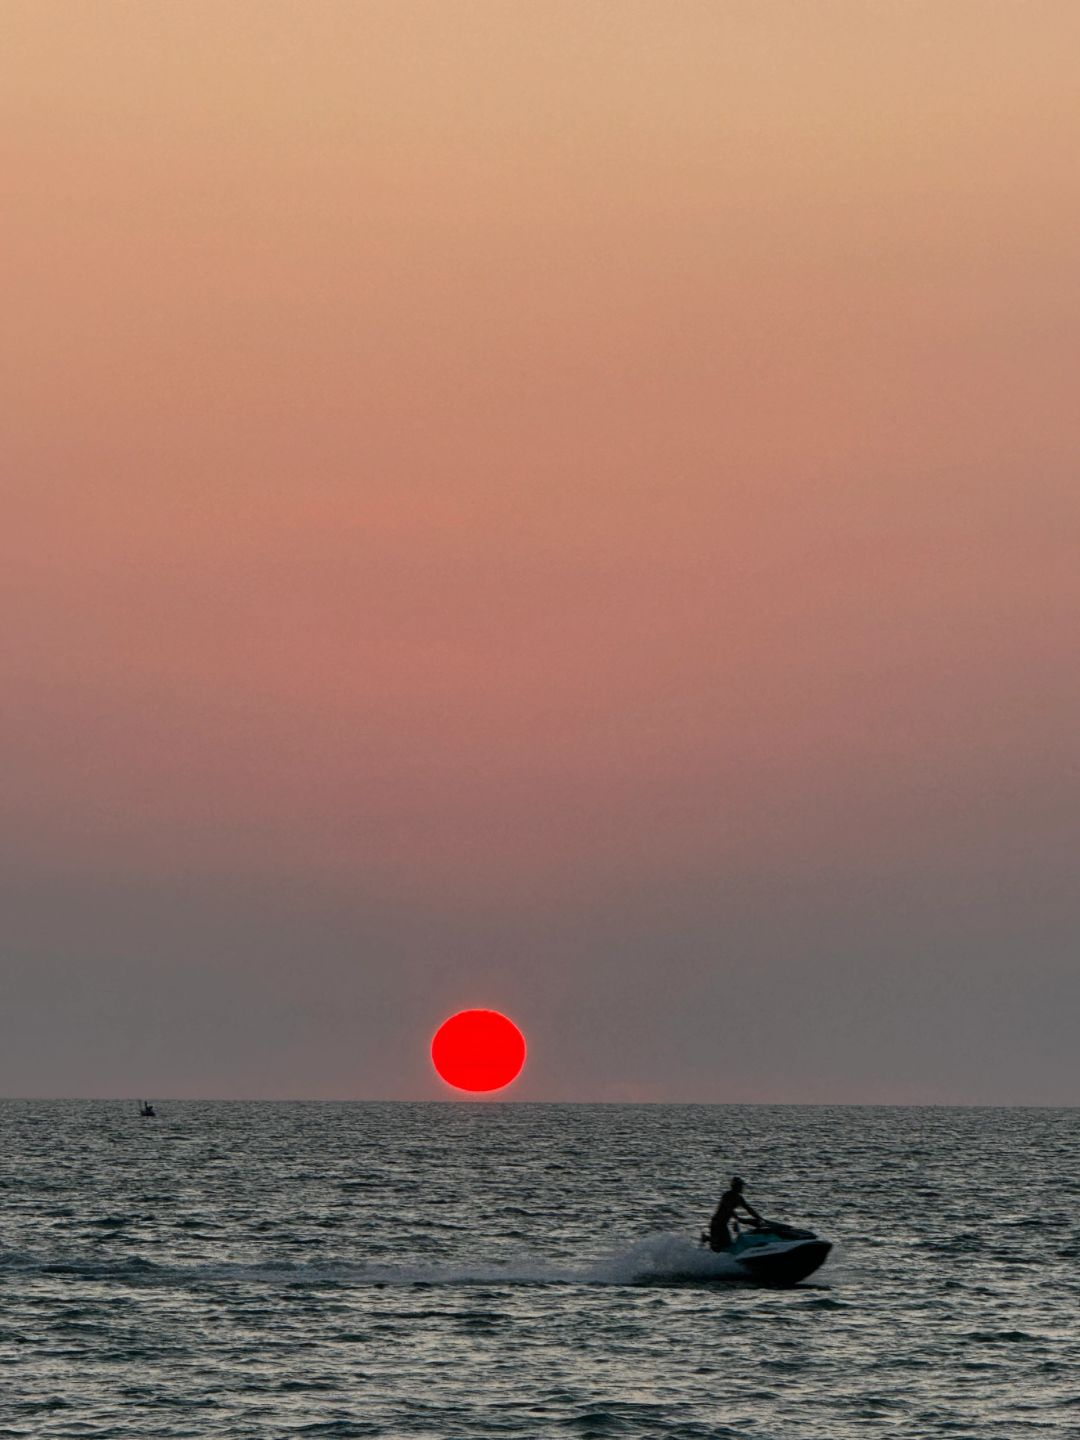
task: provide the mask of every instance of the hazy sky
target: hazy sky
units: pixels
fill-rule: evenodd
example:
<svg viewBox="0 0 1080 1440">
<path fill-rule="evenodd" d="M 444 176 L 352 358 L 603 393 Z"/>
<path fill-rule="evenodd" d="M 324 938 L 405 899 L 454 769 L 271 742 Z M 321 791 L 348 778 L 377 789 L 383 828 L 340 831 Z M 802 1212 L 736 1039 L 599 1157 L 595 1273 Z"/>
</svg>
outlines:
<svg viewBox="0 0 1080 1440">
<path fill-rule="evenodd" d="M 438 1096 L 426 1045 L 439 1020 L 465 1004 L 504 1008 L 527 1032 L 531 1059 L 514 1098 L 1080 1102 L 1080 491 L 1080 5 L 1049 0 L 566 0 L 4 0 L 0 44 L 4 263 L 0 656 L 0 1094 L 369 1097 Z"/>
</svg>

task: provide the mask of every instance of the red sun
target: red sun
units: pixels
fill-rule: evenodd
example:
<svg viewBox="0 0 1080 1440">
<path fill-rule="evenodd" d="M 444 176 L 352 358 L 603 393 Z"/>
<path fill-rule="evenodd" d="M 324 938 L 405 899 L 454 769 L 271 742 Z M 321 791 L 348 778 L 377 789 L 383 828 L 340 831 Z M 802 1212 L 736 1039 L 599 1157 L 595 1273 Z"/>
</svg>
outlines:
<svg viewBox="0 0 1080 1440">
<path fill-rule="evenodd" d="M 431 1056 L 436 1071 L 446 1083 L 458 1089 L 474 1092 L 492 1091 L 508 1085 L 521 1072 L 526 1056 L 525 1038 L 518 1027 L 504 1015 L 493 1010 L 473 1009 L 456 1013 L 443 1022 L 432 1039 Z"/>
</svg>

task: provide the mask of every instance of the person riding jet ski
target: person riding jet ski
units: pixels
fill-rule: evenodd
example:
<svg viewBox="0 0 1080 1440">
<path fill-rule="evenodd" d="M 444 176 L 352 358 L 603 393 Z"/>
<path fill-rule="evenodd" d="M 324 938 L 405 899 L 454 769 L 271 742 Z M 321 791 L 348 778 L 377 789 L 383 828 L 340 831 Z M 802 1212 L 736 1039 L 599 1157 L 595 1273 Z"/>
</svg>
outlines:
<svg viewBox="0 0 1080 1440">
<path fill-rule="evenodd" d="M 738 1177 L 732 1177 L 730 1187 L 721 1198 L 708 1230 L 701 1237 L 702 1243 L 723 1255 L 714 1278 L 725 1281 L 738 1280 L 773 1286 L 790 1286 L 798 1284 L 821 1266 L 831 1251 L 831 1243 L 820 1238 L 814 1232 L 762 1218 L 743 1196 L 744 1182 Z M 733 1237 L 729 1229 L 731 1222 L 740 1222 L 744 1228 Z"/>
<path fill-rule="evenodd" d="M 732 1237 L 729 1228 L 729 1222 L 742 1217 L 738 1213 L 739 1209 L 759 1227 L 762 1223 L 762 1218 L 743 1197 L 744 1182 L 739 1176 L 733 1176 L 728 1190 L 722 1195 L 717 1208 L 710 1221 L 708 1239 L 710 1249 L 716 1252 L 727 1250 L 732 1245 Z"/>
</svg>

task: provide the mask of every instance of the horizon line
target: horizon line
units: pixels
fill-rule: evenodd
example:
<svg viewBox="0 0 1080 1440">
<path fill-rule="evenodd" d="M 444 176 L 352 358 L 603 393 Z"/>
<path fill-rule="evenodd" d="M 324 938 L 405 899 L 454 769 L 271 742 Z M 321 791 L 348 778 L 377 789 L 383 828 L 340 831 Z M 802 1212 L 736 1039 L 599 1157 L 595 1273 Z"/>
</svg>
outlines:
<svg viewBox="0 0 1080 1440">
<path fill-rule="evenodd" d="M 1080 1101 L 1067 1101 L 835 1100 L 682 1100 L 576 1099 L 512 1099 L 479 1093 L 475 1096 L 383 1097 L 305 1097 L 271 1096 L 262 1097 L 157 1095 L 150 1096 L 155 1104 L 334 1105 L 463 1105 L 482 1107 L 491 1105 L 542 1106 L 604 1106 L 614 1108 L 678 1107 L 719 1108 L 788 1108 L 811 1109 L 842 1108 L 873 1109 L 1020 1109 L 1065 1110 L 1080 1109 Z M 140 1104 L 140 1095 L 2 1095 L 0 1103 L 77 1103 Z"/>
</svg>

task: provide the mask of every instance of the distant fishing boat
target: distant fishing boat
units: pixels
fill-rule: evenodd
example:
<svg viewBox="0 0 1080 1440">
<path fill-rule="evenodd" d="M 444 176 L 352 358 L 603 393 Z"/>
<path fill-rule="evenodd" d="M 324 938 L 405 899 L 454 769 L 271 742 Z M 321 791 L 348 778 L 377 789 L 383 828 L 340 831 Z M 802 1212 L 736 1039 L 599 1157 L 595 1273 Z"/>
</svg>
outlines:
<svg viewBox="0 0 1080 1440">
<path fill-rule="evenodd" d="M 152 1103 L 142 1100 L 140 1103 L 139 1115 L 143 1118 L 152 1118 L 156 1117 L 156 1110 Z"/>
</svg>

